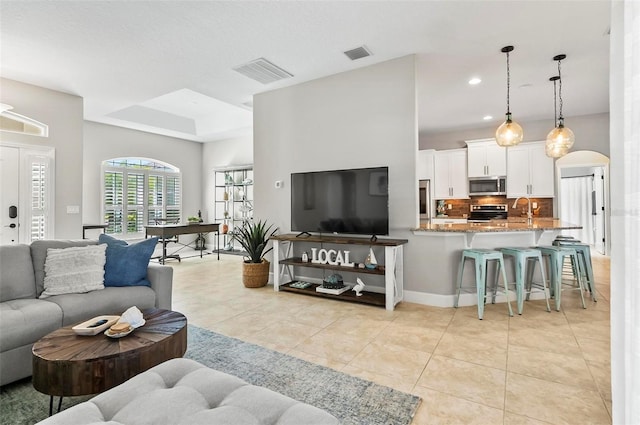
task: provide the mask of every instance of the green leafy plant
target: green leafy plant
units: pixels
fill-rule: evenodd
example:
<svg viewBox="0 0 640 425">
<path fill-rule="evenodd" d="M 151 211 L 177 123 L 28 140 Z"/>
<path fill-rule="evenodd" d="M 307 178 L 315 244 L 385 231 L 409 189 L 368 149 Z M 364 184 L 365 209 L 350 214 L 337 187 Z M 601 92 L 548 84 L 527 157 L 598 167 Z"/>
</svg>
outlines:
<svg viewBox="0 0 640 425">
<path fill-rule="evenodd" d="M 243 226 L 234 230 L 232 238 L 239 242 L 248 255 L 245 258 L 245 262 L 254 263 L 261 263 L 264 256 L 274 248 L 266 249 L 269 238 L 275 234 L 277 229 L 272 229 L 274 225 L 267 225 L 267 221 L 261 221 L 254 222 L 245 222 Z"/>
</svg>

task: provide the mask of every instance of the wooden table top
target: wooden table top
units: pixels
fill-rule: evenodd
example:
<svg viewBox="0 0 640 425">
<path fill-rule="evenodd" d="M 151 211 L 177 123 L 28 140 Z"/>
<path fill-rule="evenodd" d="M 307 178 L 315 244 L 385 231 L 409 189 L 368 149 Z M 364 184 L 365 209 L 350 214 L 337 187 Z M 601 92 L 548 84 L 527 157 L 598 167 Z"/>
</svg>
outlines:
<svg viewBox="0 0 640 425">
<path fill-rule="evenodd" d="M 183 357 L 187 346 L 187 321 L 185 316 L 177 312 L 159 309 L 142 310 L 146 324 L 124 337 L 115 339 L 100 333 L 94 336 L 79 336 L 69 326 L 61 328 L 45 336 L 33 345 L 33 384 L 35 389 L 42 393 L 54 396 L 72 396 L 94 394 L 105 391 L 156 365 L 172 358 Z"/>
<path fill-rule="evenodd" d="M 147 236 L 152 236 L 171 237 L 176 235 L 205 233 L 218 232 L 220 227 L 220 223 L 193 223 L 191 224 L 174 224 L 152 225 L 145 225 L 145 231 Z"/>
</svg>

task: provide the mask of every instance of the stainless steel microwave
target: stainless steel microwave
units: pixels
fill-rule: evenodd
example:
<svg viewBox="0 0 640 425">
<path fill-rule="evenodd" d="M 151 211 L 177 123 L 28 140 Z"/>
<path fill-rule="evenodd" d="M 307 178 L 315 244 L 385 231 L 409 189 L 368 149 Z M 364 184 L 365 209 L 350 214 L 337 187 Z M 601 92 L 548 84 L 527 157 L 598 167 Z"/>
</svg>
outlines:
<svg viewBox="0 0 640 425">
<path fill-rule="evenodd" d="M 496 176 L 494 177 L 483 177 L 469 178 L 469 196 L 494 195 L 506 195 L 506 177 L 502 176 Z"/>
<path fill-rule="evenodd" d="M 430 180 L 419 180 L 419 211 L 420 219 L 425 220 L 431 218 L 431 207 L 430 184 Z"/>
</svg>

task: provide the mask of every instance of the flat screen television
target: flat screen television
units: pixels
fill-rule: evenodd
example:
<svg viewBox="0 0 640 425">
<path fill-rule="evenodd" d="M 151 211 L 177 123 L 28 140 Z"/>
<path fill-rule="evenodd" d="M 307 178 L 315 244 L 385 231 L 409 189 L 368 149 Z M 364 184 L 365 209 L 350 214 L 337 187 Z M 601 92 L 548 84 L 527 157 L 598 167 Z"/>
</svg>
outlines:
<svg viewBox="0 0 640 425">
<path fill-rule="evenodd" d="M 301 232 L 356 234 L 375 236 L 389 234 L 388 181 L 388 167 L 369 168 L 296 173 L 291 173 L 291 230 Z"/>
</svg>

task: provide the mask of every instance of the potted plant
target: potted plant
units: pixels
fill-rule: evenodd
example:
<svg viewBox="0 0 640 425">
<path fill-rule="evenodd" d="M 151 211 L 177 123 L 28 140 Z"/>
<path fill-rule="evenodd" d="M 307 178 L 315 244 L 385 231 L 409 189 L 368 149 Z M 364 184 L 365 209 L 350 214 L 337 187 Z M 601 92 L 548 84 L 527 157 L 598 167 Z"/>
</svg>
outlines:
<svg viewBox="0 0 640 425">
<path fill-rule="evenodd" d="M 265 286 L 268 281 L 270 263 L 264 257 L 273 247 L 266 249 L 269 238 L 276 233 L 276 229 L 272 229 L 273 225 L 267 225 L 267 222 L 261 220 L 256 222 L 250 221 L 244 223 L 242 227 L 234 229 L 233 238 L 240 243 L 240 244 L 247 253 L 243 265 L 243 283 L 246 287 L 253 288 Z"/>
</svg>

